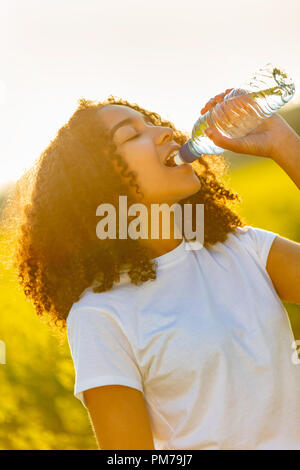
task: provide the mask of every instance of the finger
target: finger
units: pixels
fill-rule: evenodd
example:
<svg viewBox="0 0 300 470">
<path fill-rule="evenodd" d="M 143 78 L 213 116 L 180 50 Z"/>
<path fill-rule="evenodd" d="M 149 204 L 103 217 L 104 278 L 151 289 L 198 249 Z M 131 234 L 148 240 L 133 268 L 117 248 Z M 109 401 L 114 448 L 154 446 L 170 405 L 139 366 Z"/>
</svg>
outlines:
<svg viewBox="0 0 300 470">
<path fill-rule="evenodd" d="M 201 110 L 201 114 L 203 114 L 209 110 L 218 103 L 223 101 L 224 97 L 234 88 L 229 88 L 231 89 L 228 89 L 224 92 L 217 95 L 213 98 L 211 98 Z"/>
<path fill-rule="evenodd" d="M 203 114 L 209 110 L 216 104 L 215 99 L 216 98 L 211 98 L 201 110 L 200 112 Z"/>
<path fill-rule="evenodd" d="M 209 106 L 212 102 L 213 104 L 214 98 L 211 98 L 205 105 L 202 109 L 206 109 L 208 105 Z"/>
<path fill-rule="evenodd" d="M 216 128 L 211 127 L 204 130 L 205 134 L 218 146 L 224 149 L 239 153 L 246 153 L 248 152 L 244 150 L 243 145 L 242 139 L 238 138 L 228 138 L 222 135 Z"/>
<path fill-rule="evenodd" d="M 214 102 L 215 101 L 217 103 L 222 102 L 226 94 L 227 93 L 222 93 L 220 94 L 215 96 Z"/>
<path fill-rule="evenodd" d="M 226 89 L 225 92 L 219 94 L 215 96 L 215 100 L 218 102 L 222 101 L 226 95 L 227 94 L 234 89 L 232 88 L 228 89 Z"/>
</svg>

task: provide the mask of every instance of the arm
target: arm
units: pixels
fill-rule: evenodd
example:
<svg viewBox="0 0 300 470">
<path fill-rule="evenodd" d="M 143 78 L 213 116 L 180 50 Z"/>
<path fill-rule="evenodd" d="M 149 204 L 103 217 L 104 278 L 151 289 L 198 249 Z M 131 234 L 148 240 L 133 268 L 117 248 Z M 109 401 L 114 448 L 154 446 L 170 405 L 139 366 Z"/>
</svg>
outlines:
<svg viewBox="0 0 300 470">
<path fill-rule="evenodd" d="M 130 387 L 119 385 L 108 385 L 89 389 L 84 392 L 84 397 L 85 401 L 100 450 L 135 450 L 145 449 L 155 450 L 150 423 L 144 399 L 143 393 L 136 389 Z"/>
<path fill-rule="evenodd" d="M 282 237 L 276 237 L 271 247 L 268 258 L 266 268 L 279 295 L 282 300 L 294 303 L 300 304 L 300 244 L 286 239 Z M 274 147 L 273 160 L 284 170 L 300 190 L 300 138 L 287 124 L 286 131 Z"/>
<path fill-rule="evenodd" d="M 275 114 L 263 121 L 259 126 L 244 137 L 231 139 L 223 136 L 216 128 L 207 128 L 205 132 L 213 141 L 217 145 L 223 148 L 237 153 L 254 155 L 269 158 L 276 162 L 288 175 L 300 190 L 300 138 L 281 116 Z M 282 300 L 300 304 L 300 244 L 279 236 L 274 241 L 272 245 L 268 256 L 266 268 L 268 273 L 279 296 Z M 205 105 L 201 112 L 203 113 L 223 100 L 225 95 L 231 90 L 226 90 L 226 92 L 217 96 Z"/>
<path fill-rule="evenodd" d="M 68 338 L 75 370 L 75 396 L 82 400 L 88 411 L 92 426 L 100 449 L 154 449 L 151 428 L 143 393 L 143 377 L 134 356 L 134 352 L 128 339 L 115 317 L 110 313 L 109 309 L 85 305 L 81 305 L 70 312 L 67 318 Z"/>
<path fill-rule="evenodd" d="M 212 141 L 217 145 L 227 150 L 242 154 L 254 155 L 272 159 L 284 170 L 300 190 L 300 137 L 279 114 L 274 114 L 267 119 L 263 120 L 259 126 L 245 136 L 240 138 L 228 138 L 224 136 L 214 127 L 205 129 L 205 132 Z M 222 102 L 225 96 L 231 89 L 227 89 L 226 92 L 215 96 L 214 99 L 210 100 L 201 111 L 202 114 L 214 107 L 217 103 Z"/>
<path fill-rule="evenodd" d="M 278 142 L 274 147 L 272 158 L 288 175 L 293 181 L 300 190 L 300 138 L 292 128 L 286 123 L 286 133 Z"/>
<path fill-rule="evenodd" d="M 300 244 L 279 236 L 277 236 L 271 246 L 267 260 L 266 269 L 279 296 L 284 301 L 300 304 Z"/>
</svg>

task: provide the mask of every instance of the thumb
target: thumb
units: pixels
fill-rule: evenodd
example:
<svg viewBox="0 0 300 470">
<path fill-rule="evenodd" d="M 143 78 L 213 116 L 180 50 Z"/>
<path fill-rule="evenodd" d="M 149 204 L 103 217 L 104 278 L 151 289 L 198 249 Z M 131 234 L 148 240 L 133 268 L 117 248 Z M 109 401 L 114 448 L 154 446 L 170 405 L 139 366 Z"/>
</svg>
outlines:
<svg viewBox="0 0 300 470">
<path fill-rule="evenodd" d="M 243 146 L 242 139 L 238 138 L 232 139 L 234 138 L 228 138 L 222 135 L 216 128 L 208 127 L 204 131 L 207 136 L 218 146 L 227 150 L 229 150 L 235 152 L 240 152 L 243 150 Z"/>
</svg>

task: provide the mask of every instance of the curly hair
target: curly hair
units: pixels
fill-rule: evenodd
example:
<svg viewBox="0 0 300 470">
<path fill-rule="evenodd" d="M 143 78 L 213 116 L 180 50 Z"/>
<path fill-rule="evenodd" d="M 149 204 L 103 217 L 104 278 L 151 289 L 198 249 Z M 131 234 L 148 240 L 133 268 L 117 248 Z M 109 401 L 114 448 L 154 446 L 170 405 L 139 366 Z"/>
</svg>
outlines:
<svg viewBox="0 0 300 470">
<path fill-rule="evenodd" d="M 103 106 L 117 104 L 130 107 L 149 117 L 154 125 L 171 127 L 174 132 L 174 140 L 181 146 L 190 138 L 187 134 L 176 129 L 173 124 L 159 115 L 111 95 L 103 103 L 79 98 L 77 109 L 66 124 L 58 131 L 56 136 L 31 167 L 17 182 L 2 214 L 2 226 L 12 250 L 12 258 L 18 281 L 27 297 L 31 300 L 38 315 L 47 319 L 48 324 L 61 332 L 66 329 L 66 319 L 73 303 L 78 301 L 83 291 L 93 285 L 93 292 L 109 291 L 120 279 L 120 273 L 124 264 L 129 267 L 128 274 L 132 283 L 139 285 L 151 279 L 156 279 L 156 263 L 138 239 L 99 239 L 96 234 L 96 208 L 101 202 L 110 203 L 117 207 L 120 194 L 127 195 L 128 204 L 144 200 L 136 179 L 136 175 L 130 169 L 109 137 L 108 131 L 100 126 L 96 113 Z M 226 240 L 227 234 L 246 224 L 230 206 L 241 199 L 220 180 L 226 169 L 225 158 L 206 155 L 193 163 L 194 170 L 201 183 L 201 190 L 178 203 L 204 204 L 204 247 Z M 132 186 L 135 190 L 136 198 L 131 197 L 129 190 Z M 121 168 L 120 175 L 114 169 L 114 161 Z"/>
</svg>

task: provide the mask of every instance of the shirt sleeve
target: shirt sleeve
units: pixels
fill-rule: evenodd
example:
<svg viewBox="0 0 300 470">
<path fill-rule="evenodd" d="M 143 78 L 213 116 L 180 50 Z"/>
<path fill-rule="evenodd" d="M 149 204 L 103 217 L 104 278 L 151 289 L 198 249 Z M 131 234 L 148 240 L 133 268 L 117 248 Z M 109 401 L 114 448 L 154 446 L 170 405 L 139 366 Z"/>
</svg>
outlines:
<svg viewBox="0 0 300 470">
<path fill-rule="evenodd" d="M 249 242 L 253 247 L 264 268 L 266 268 L 267 261 L 270 249 L 274 240 L 279 234 L 271 231 L 255 227 L 250 226 L 246 226 L 242 228 L 238 227 L 239 230 L 243 230 L 247 233 Z"/>
<path fill-rule="evenodd" d="M 86 406 L 82 392 L 88 389 L 104 385 L 118 384 L 135 388 L 143 392 L 142 377 L 134 356 L 130 343 L 116 320 L 108 313 L 94 307 L 80 307 L 70 311 L 67 321 L 67 332 L 70 349 L 75 371 L 75 376 L 74 395 Z"/>
</svg>

